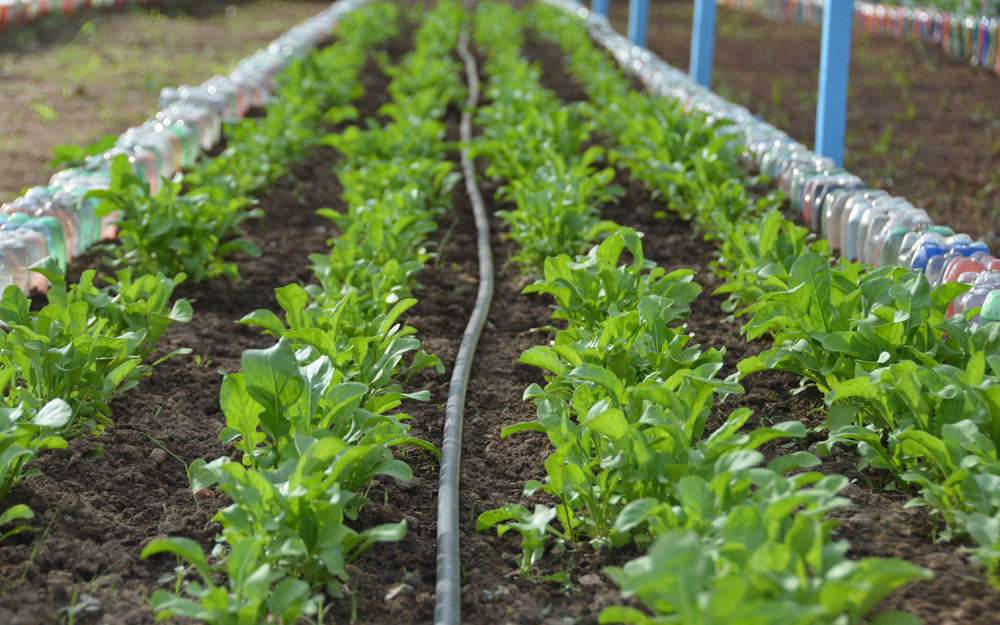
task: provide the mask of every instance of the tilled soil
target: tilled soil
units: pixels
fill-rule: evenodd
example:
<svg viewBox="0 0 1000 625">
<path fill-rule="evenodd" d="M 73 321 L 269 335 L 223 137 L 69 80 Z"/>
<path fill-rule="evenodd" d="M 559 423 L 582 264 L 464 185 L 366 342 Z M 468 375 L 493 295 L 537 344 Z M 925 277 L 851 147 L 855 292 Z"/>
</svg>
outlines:
<svg viewBox="0 0 1000 625">
<path fill-rule="evenodd" d="M 213 459 L 233 452 L 216 438 L 226 423 L 218 402 L 223 371 L 239 371 L 242 350 L 271 346 L 274 337 L 262 336 L 257 328 L 235 324 L 240 317 L 261 307 L 280 312 L 273 295 L 274 288 L 310 279 L 308 254 L 325 252 L 334 227 L 328 219 L 315 215 L 318 208 L 343 206 L 342 190 L 332 170 L 338 158 L 333 148 L 320 148 L 260 197 L 264 218 L 248 226 L 249 236 L 263 251 L 263 257 L 239 262 L 242 281 L 215 280 L 196 285 L 181 285 L 174 295 L 192 299 L 195 313 L 192 323 L 171 325 L 157 346 L 165 353 L 184 346 L 194 349 L 192 356 L 175 358 L 157 367 L 151 376 L 112 402 L 113 423 L 103 436 L 72 440 L 67 449 L 43 452 L 34 465 L 41 475 L 23 480 L 5 500 L 5 504 L 27 503 L 35 513 L 35 532 L 19 534 L 0 543 L 0 622 L 14 625 L 64 622 L 76 605 L 75 623 L 152 623 L 154 618 L 147 601 L 163 576 L 171 576 L 175 561 L 166 555 L 140 561 L 142 546 L 170 535 L 192 537 L 210 551 L 219 526 L 209 520 L 224 503 L 211 492 L 203 500 L 194 499 L 184 466 L 196 458 Z M 371 61 L 363 77 L 367 94 L 356 104 L 361 112 L 373 115 L 386 100 L 387 79 Z M 388 45 L 389 57 L 397 59 L 409 48 L 405 38 Z M 71 274 L 89 266 L 100 269 L 101 258 L 93 256 L 81 259 Z"/>
<path fill-rule="evenodd" d="M 314 215 L 317 207 L 342 207 L 333 151 L 320 149 L 260 199 L 266 217 L 249 232 L 266 254 L 240 263 L 243 281 L 181 286 L 178 295 L 196 299 L 193 323 L 169 328 L 161 348 L 193 347 L 199 358 L 177 358 L 159 367 L 151 377 L 113 403 L 114 423 L 104 436 L 73 441 L 67 450 L 46 452 L 36 463 L 42 474 L 24 481 L 4 503 L 28 503 L 36 513 L 36 531 L 0 542 L 0 622 L 16 624 L 55 623 L 66 618 L 66 606 L 78 606 L 77 623 L 152 623 L 148 597 L 175 564 L 168 556 L 139 561 L 138 552 L 151 540 L 170 535 L 191 536 L 209 548 L 219 527 L 210 521 L 223 497 L 194 500 L 182 462 L 232 453 L 215 438 L 224 422 L 218 403 L 220 370 L 237 371 L 243 349 L 268 346 L 273 340 L 233 321 L 259 307 L 275 309 L 272 288 L 309 279 L 307 253 L 326 250 L 325 240 L 334 234 L 329 221 Z M 534 407 L 520 399 L 530 382 L 543 382 L 541 371 L 516 363 L 523 350 L 552 338 L 548 333 L 531 331 L 549 322 L 548 301 L 518 293 L 530 281 L 505 264 L 511 253 L 498 218 L 490 224 L 498 272 L 493 306 L 477 352 L 465 410 L 461 482 L 463 590 L 463 619 L 469 623 L 595 623 L 601 608 L 623 601 L 602 569 L 638 556 L 633 547 L 609 553 L 586 547 L 547 554 L 534 579 L 517 575 L 518 536 L 475 531 L 477 515 L 507 503 L 535 504 L 520 493 L 526 480 L 543 477 L 542 462 L 552 448 L 542 434 L 528 432 L 501 439 L 501 427 L 534 418 Z M 991 624 L 1000 607 L 1000 598 L 954 545 L 932 542 L 938 526 L 922 509 L 903 509 L 908 495 L 883 491 L 887 476 L 874 471 L 856 471 L 857 456 L 843 450 L 823 463 L 822 471 L 847 475 L 852 481 L 845 493 L 853 504 L 837 512 L 839 536 L 852 542 L 852 556 L 899 556 L 933 569 L 937 578 L 896 591 L 879 609 L 906 609 L 929 624 Z M 349 597 L 333 606 L 336 621 L 403 625 L 432 622 L 435 577 L 436 461 L 423 452 L 406 454 L 416 476 L 411 482 L 377 479 L 367 494 L 372 501 L 361 513 L 361 525 L 407 519 L 409 531 L 402 543 L 377 545 L 352 564 Z M 446 373 L 421 372 L 411 387 L 431 389 L 431 401 L 406 403 L 415 435 L 439 445 L 450 370 L 478 285 L 474 225 L 462 185 L 454 190 L 454 211 L 439 219 L 440 258 L 420 273 L 419 303 L 407 315 L 427 350 L 444 360 Z M 694 303 L 688 327 L 704 348 L 726 349 L 726 373 L 733 372 L 738 361 L 765 348 L 762 342 L 746 343 L 711 292 L 719 283 L 707 268 L 715 251 L 687 223 L 653 216 L 661 208 L 645 189 L 618 176 L 627 196 L 605 210 L 605 217 L 644 231 L 646 255 L 669 269 L 692 267 L 705 291 Z M 747 392 L 716 407 L 713 423 L 738 406 L 751 407 L 760 420 L 798 419 L 813 428 L 825 419 L 822 400 L 815 391 L 790 394 L 799 384 L 793 375 L 772 371 L 755 374 L 742 381 Z M 531 42 L 526 52 L 544 67 L 544 83 L 568 101 L 582 99 L 582 90 L 564 71 L 552 46 Z M 371 65 L 365 79 L 368 93 L 358 109 L 372 115 L 384 98 L 385 78 Z M 493 199 L 496 185 L 480 177 L 490 211 L 507 208 Z M 764 449 L 770 455 L 811 447 L 821 438 L 815 434 L 797 447 Z M 561 572 L 569 574 L 570 586 L 543 578 Z M 406 46 L 397 42 L 389 51 L 397 59 Z M 458 111 L 448 113 L 452 140 Z"/>
<path fill-rule="evenodd" d="M 845 475 L 852 481 L 842 494 L 851 500 L 851 506 L 832 512 L 831 517 L 840 520 L 836 535 L 851 542 L 850 557 L 899 557 L 933 570 L 934 579 L 912 584 L 893 592 L 875 611 L 904 610 L 923 618 L 926 624 L 994 624 L 1000 605 L 1000 595 L 984 578 L 980 569 L 961 553 L 959 544 L 935 542 L 942 525 L 922 508 L 903 508 L 913 494 L 883 490 L 893 481 L 887 473 L 869 469 L 857 471 L 859 457 L 851 450 L 839 449 L 817 469 L 825 473 Z M 703 293 L 692 303 L 692 314 L 686 325 L 703 348 L 726 349 L 724 374 L 734 372 L 738 362 L 769 347 L 761 340 L 747 342 L 739 332 L 739 325 L 720 309 L 725 297 L 711 294 L 722 283 L 708 268 L 717 251 L 689 223 L 674 218 L 660 219 L 654 215 L 664 207 L 651 198 L 649 192 L 620 175 L 617 182 L 626 188 L 626 196 L 603 212 L 605 217 L 645 232 L 644 253 L 669 271 L 683 267 L 697 271 L 694 280 L 703 286 Z M 745 406 L 755 410 L 752 426 L 797 419 L 813 429 L 826 421 L 822 396 L 812 388 L 793 395 L 800 383 L 795 374 L 766 370 L 741 379 L 746 394 L 729 398 L 713 410 L 713 421 L 718 422 L 734 409 Z M 543 59 L 544 83 L 569 100 L 579 99 L 580 93 L 559 63 Z M 815 443 L 824 439 L 821 432 L 792 447 L 776 444 L 762 450 L 767 456 L 806 449 L 815 452 Z M 534 43 L 531 50 L 534 55 L 558 59 L 558 50 L 544 44 Z"/>
</svg>

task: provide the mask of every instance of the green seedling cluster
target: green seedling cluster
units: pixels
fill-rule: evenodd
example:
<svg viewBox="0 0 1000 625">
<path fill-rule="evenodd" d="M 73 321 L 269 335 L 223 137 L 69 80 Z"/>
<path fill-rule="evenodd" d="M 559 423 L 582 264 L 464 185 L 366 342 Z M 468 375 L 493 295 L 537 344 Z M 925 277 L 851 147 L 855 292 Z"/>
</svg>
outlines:
<svg viewBox="0 0 1000 625">
<path fill-rule="evenodd" d="M 774 210 L 767 213 L 761 218 L 729 220 L 722 218 L 713 219 L 714 231 L 718 234 L 719 256 L 712 264 L 712 269 L 725 283 L 714 292 L 718 294 L 729 294 L 723 306 L 724 311 L 742 314 L 747 306 L 756 301 L 766 292 L 787 289 L 792 264 L 799 257 L 807 253 L 814 253 L 828 259 L 833 255 L 826 239 L 818 239 L 806 228 L 785 219 L 779 211 Z"/>
<path fill-rule="evenodd" d="M 738 194 L 717 202 L 686 203 L 687 209 L 669 201 L 670 209 L 701 224 L 711 224 L 720 245 L 720 256 L 712 267 L 726 282 L 717 292 L 730 294 L 726 309 L 750 318 L 744 329 L 748 339 L 772 336 L 774 347 L 740 364 L 741 376 L 770 368 L 794 371 L 826 395 L 828 440 L 818 448 L 828 454 L 835 442 L 857 447 L 864 466 L 891 471 L 901 487 L 920 489 L 910 505 L 929 505 L 942 516 L 947 529 L 939 535 L 946 539 L 968 535 L 977 542 L 971 554 L 985 565 L 992 582 L 1000 588 L 1000 500 L 990 494 L 1000 475 L 996 449 L 1000 439 L 997 343 L 1000 327 L 988 323 L 971 331 L 968 321 L 978 310 L 946 319 L 947 304 L 969 287 L 952 282 L 931 291 L 923 275 L 896 268 L 877 269 L 841 260 L 834 262 L 827 243 L 773 211 L 763 215 Z M 592 70 L 597 59 L 590 53 L 572 56 L 571 66 L 594 98 L 598 92 L 613 93 L 613 89 L 596 90 L 601 73 Z M 567 49 L 577 47 L 581 36 L 565 34 L 577 29 L 539 29 L 555 35 Z M 634 150 L 651 146 L 639 136 L 620 131 L 614 139 Z M 644 154 L 651 162 L 676 156 L 669 144 L 661 151 Z M 626 163 L 632 175 L 648 181 L 643 163 Z M 717 154 L 735 167 L 736 155 L 722 151 Z M 708 176 L 700 184 L 708 189 L 718 183 Z M 553 13 L 547 8 L 538 8 L 538 13 Z"/>
<path fill-rule="evenodd" d="M 26 467 L 42 449 L 65 448 L 67 438 L 103 432 L 111 417 L 110 402 L 118 394 L 132 388 L 160 362 L 188 350 L 178 349 L 152 363 L 146 362 L 169 324 L 191 320 L 191 304 L 182 298 L 170 303 L 175 286 L 185 279 L 184 273 L 171 279 L 157 273 L 134 278 L 130 269 L 120 270 L 105 288 L 96 286 L 94 270 L 84 272 L 79 282 L 68 287 L 56 260 L 50 260 L 36 269 L 51 281 L 47 305 L 36 311 L 30 310 L 30 300 L 17 286 L 8 286 L 0 298 L 0 498 L 6 495 L 20 480 L 34 473 Z M 9 508 L 0 519 L 0 524 L 32 516 L 24 505 Z M 0 539 L 28 528 L 21 525 L 1 535 Z"/>
<path fill-rule="evenodd" d="M 224 528 L 210 557 L 190 539 L 174 538 L 152 542 L 142 554 L 174 553 L 197 572 L 197 581 L 179 577 L 173 591 L 158 590 L 151 600 L 160 620 L 178 615 L 212 623 L 293 623 L 306 614 L 322 623 L 325 602 L 351 591 L 347 565 L 375 543 L 401 540 L 406 532 L 405 520 L 362 529 L 354 527 L 374 476 L 410 480 L 413 470 L 397 456 L 412 448 L 438 453 L 431 444 L 409 435 L 408 416 L 395 411 L 404 399 L 427 400 L 428 392 L 406 393 L 402 384 L 417 371 L 429 366 L 444 371 L 439 359 L 422 351 L 414 329 L 399 320 L 415 302 L 416 272 L 433 257 L 428 236 L 436 229 L 435 218 L 450 209 L 450 192 L 456 181 L 441 115 L 464 99 L 459 66 L 450 58 L 464 17 L 460 4 L 443 2 L 430 12 L 415 37 L 416 49 L 388 72 L 393 101 L 381 110 L 385 125 L 373 121 L 324 138 L 344 156 L 336 172 L 348 204 L 346 212 L 320 211 L 335 222 L 341 233 L 327 254 L 312 256 L 316 284 L 283 286 L 276 293 L 285 318 L 261 309 L 241 320 L 279 338 L 270 349 L 244 351 L 242 371 L 225 377 L 220 397 L 227 425 L 219 437 L 241 452 L 241 462 L 226 457 L 193 463 L 189 470 L 194 491 L 216 486 L 233 500 L 214 517 Z M 399 9 L 388 3 L 360 10 L 356 30 L 343 32 L 344 44 L 366 48 L 379 43 L 364 36 L 376 22 L 387 37 L 394 34 Z"/>
<path fill-rule="evenodd" d="M 240 224 L 248 219 L 260 216 L 259 211 L 249 210 L 254 201 L 221 184 L 185 191 L 182 181 L 163 180 L 160 191 L 151 195 L 149 185 L 132 173 L 126 157 L 120 154 L 112 163 L 112 181 L 109 189 L 91 191 L 88 195 L 100 201 L 98 212 L 102 217 L 117 211 L 118 235 L 116 241 L 101 247 L 114 267 L 128 267 L 138 272 L 163 273 L 186 273 L 193 283 L 220 277 L 239 279 L 237 264 L 225 258 L 237 251 L 259 258 L 261 251 L 256 244 L 244 238 Z"/>
<path fill-rule="evenodd" d="M 504 429 L 503 436 L 529 430 L 545 433 L 555 449 L 545 460 L 546 478 L 526 484 L 525 496 L 545 495 L 533 510 L 512 503 L 479 516 L 478 527 L 521 534 L 521 572 L 530 573 L 550 546 L 612 548 L 632 542 L 649 554 L 608 572 L 628 595 L 640 598 L 654 616 L 634 608 L 612 607 L 601 615 L 602 622 L 663 623 L 795 622 L 836 624 L 861 621 L 881 598 L 905 582 L 929 576 L 926 571 L 902 561 L 876 558 L 854 561 L 845 557 L 849 545 L 830 536 L 836 524 L 825 515 L 848 502 L 837 494 L 848 484 L 845 478 L 805 470 L 821 462 L 806 451 L 779 456 L 766 465 L 760 447 L 770 442 L 804 437 L 806 428 L 798 421 L 751 428 L 751 410 L 736 410 L 711 432 L 706 425 L 716 398 L 743 391 L 734 381 L 717 378 L 723 355 L 714 350 L 701 351 L 681 325 L 701 287 L 692 282 L 693 271 L 666 272 L 644 256 L 639 232 L 615 226 L 603 241 L 582 255 L 559 254 L 544 259 L 544 277 L 524 290 L 553 297 L 553 319 L 563 324 L 551 345 L 531 348 L 520 361 L 546 370 L 546 385 L 531 385 L 524 394 L 537 405 L 537 419 Z M 623 112 L 635 96 L 629 93 L 620 74 L 601 57 L 586 65 L 589 80 L 606 87 L 592 115 L 601 120 L 605 107 Z M 553 10 L 535 7 L 529 21 L 539 32 L 558 33 L 579 49 L 593 50 L 584 32 Z M 488 60 L 504 57 L 492 51 L 519 43 L 519 18 L 489 19 L 490 29 L 510 31 L 481 41 Z M 670 190 L 673 203 L 686 202 L 711 176 L 693 168 L 690 185 Z M 711 132 L 686 119 L 677 133 L 686 133 L 689 141 L 719 146 Z M 522 95 L 539 87 L 522 82 L 505 87 Z"/>
<path fill-rule="evenodd" d="M 105 215 L 115 211 L 120 215 L 118 243 L 106 247 L 115 264 L 153 272 L 173 273 L 184 271 L 193 282 L 222 277 L 239 278 L 238 267 L 229 257 L 237 251 L 256 258 L 261 252 L 257 245 L 243 237 L 242 223 L 261 214 L 251 207 L 257 202 L 252 197 L 286 174 L 322 141 L 321 125 L 340 122 L 357 115 L 350 103 L 364 92 L 358 76 L 370 57 L 365 50 L 395 33 L 392 20 L 374 21 L 358 38 L 357 44 L 337 43 L 291 64 L 278 78 L 278 90 L 268 103 L 265 116 L 243 120 L 226 126 L 227 147 L 218 157 L 202 161 L 180 181 L 162 180 L 162 187 L 154 196 L 145 182 L 131 173 L 123 156 L 113 165 L 111 189 L 89 194 L 100 200 L 99 213 Z M 357 30 L 361 19 L 348 14 L 341 25 L 341 30 Z M 57 153 L 57 158 L 72 158 L 76 153 L 63 149 Z M 378 8 L 385 16 L 392 9 Z"/>
<path fill-rule="evenodd" d="M 623 189 L 612 184 L 615 170 L 600 165 L 606 154 L 601 147 L 593 145 L 592 136 L 596 127 L 591 108 L 585 103 L 565 105 L 537 82 L 541 71 L 518 56 L 524 34 L 506 25 L 521 18 L 511 8 L 491 2 L 477 10 L 474 40 L 481 48 L 491 50 L 483 65 L 487 78 L 484 95 L 488 103 L 478 109 L 475 120 L 481 132 L 472 149 L 474 155 L 489 160 L 486 175 L 504 182 L 498 191 L 498 199 L 513 203 L 515 208 L 497 213 L 508 224 L 507 236 L 518 245 L 512 260 L 528 273 L 540 274 L 547 257 L 565 253 L 572 255 L 583 253 L 591 243 L 613 229 L 613 225 L 599 220 L 599 205 L 620 196 Z"/>
<path fill-rule="evenodd" d="M 896 268 L 876 269 L 842 261 L 832 265 L 821 255 L 807 253 L 793 260 L 786 288 L 764 294 L 746 310 L 751 317 L 745 328 L 748 338 L 772 336 L 774 347 L 739 364 L 742 375 L 769 368 L 793 371 L 825 393 L 829 437 L 819 449 L 828 453 L 836 442 L 857 447 L 864 466 L 891 471 L 901 486 L 918 488 L 920 493 L 910 504 L 931 505 L 947 523 L 943 538 L 969 534 L 978 544 L 972 554 L 985 565 L 994 584 L 1000 585 L 996 572 L 1000 561 L 1000 501 L 992 494 L 1000 479 L 996 447 L 1000 444 L 1000 361 L 996 355 L 998 324 L 987 324 L 972 330 L 963 314 L 946 319 L 949 302 L 968 287 L 957 283 L 944 284 L 931 291 L 924 274 Z"/>
<path fill-rule="evenodd" d="M 117 272 L 107 288 L 96 287 L 94 272 L 85 272 L 79 284 L 68 287 L 54 262 L 38 269 L 50 279 L 49 306 L 31 314 L 26 296 L 9 290 L 2 297 L 0 317 L 0 379 L 4 395 L 0 495 L 27 474 L 25 467 L 41 449 L 65 446 L 65 438 L 103 430 L 110 421 L 109 401 L 118 393 L 135 386 L 154 364 L 186 350 L 176 350 L 152 364 L 145 363 L 167 326 L 174 321 L 189 321 L 192 313 L 188 300 L 170 301 L 175 286 L 186 280 L 198 282 L 219 277 L 239 278 L 237 266 L 229 257 L 234 251 L 259 257 L 259 247 L 243 237 L 242 222 L 258 216 L 251 194 L 260 192 L 322 142 L 321 124 L 339 122 L 355 113 L 348 103 L 363 92 L 358 76 L 368 59 L 367 49 L 395 34 L 394 8 L 380 5 L 369 10 L 380 16 L 362 29 L 360 17 L 346 16 L 341 28 L 357 32 L 355 45 L 335 45 L 292 63 L 278 79 L 281 90 L 269 102 L 266 116 L 227 125 L 228 147 L 215 159 L 205 159 L 182 180 L 163 180 L 159 193 L 151 195 L 149 185 L 133 174 L 123 155 L 112 161 L 112 187 L 88 194 L 99 202 L 98 214 L 119 213 L 119 240 L 103 248 Z M 57 146 L 52 166 L 81 164 L 86 156 L 102 153 L 114 144 L 115 137 L 109 136 L 88 147 Z M 25 517 L 18 514 L 2 523 Z"/>
<path fill-rule="evenodd" d="M 862 465 L 891 471 L 900 486 L 920 489 L 910 505 L 929 505 L 943 517 L 947 529 L 939 535 L 946 539 L 969 534 L 977 543 L 971 554 L 985 565 L 992 582 L 1000 588 L 1000 503 L 994 494 L 1000 475 L 996 451 L 998 440 L 998 326 L 990 323 L 971 330 L 967 321 L 979 311 L 973 310 L 946 320 L 948 302 L 969 287 L 950 283 L 931 291 L 924 276 L 896 268 L 877 269 L 841 260 L 834 262 L 828 245 L 773 211 L 764 215 L 736 193 L 722 209 L 711 202 L 670 208 L 700 224 L 711 224 L 720 242 L 720 257 L 712 267 L 727 283 L 718 292 L 729 293 L 726 309 L 751 317 L 744 330 L 749 339 L 770 335 L 774 347 L 740 364 L 741 376 L 765 369 L 781 369 L 795 372 L 824 392 L 829 411 L 827 421 L 829 439 L 818 448 L 828 454 L 835 442 L 856 446 Z M 540 31 L 552 35 L 576 58 L 589 59 L 588 63 L 570 62 L 574 72 L 585 85 L 597 84 L 596 55 L 576 52 L 589 44 L 583 29 L 543 6 L 536 11 L 562 19 L 562 28 L 536 21 Z M 621 132 L 613 138 L 636 149 L 650 144 Z M 672 149 L 647 154 L 652 161 L 672 158 Z M 642 164 L 627 164 L 633 176 L 644 177 Z M 722 152 L 720 156 L 735 165 L 735 154 Z M 702 183 L 707 187 L 716 183 L 708 178 Z"/>
</svg>

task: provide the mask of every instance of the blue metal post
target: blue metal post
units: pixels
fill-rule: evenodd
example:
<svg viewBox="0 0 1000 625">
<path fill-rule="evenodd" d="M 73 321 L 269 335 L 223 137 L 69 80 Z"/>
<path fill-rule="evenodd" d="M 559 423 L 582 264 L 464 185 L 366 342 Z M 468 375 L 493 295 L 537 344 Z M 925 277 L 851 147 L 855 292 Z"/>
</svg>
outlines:
<svg viewBox="0 0 1000 625">
<path fill-rule="evenodd" d="M 843 160 L 851 38 L 854 4 L 853 0 L 828 0 L 824 11 L 819 90 L 816 123 L 816 151 L 821 155 L 832 158 L 838 165 L 842 165 Z"/>
<path fill-rule="evenodd" d="M 713 60 L 715 28 L 716 5 L 715 0 L 695 0 L 690 59 L 689 74 L 699 83 L 707 87 L 710 87 Z"/>
<path fill-rule="evenodd" d="M 646 33 L 648 21 L 649 5 L 649 0 L 629 0 L 629 14 L 628 37 L 637 45 L 645 47 L 646 43 Z"/>
<path fill-rule="evenodd" d="M 600 14 L 607 16 L 609 11 L 610 0 L 592 0 L 591 10 L 595 13 Z"/>
</svg>

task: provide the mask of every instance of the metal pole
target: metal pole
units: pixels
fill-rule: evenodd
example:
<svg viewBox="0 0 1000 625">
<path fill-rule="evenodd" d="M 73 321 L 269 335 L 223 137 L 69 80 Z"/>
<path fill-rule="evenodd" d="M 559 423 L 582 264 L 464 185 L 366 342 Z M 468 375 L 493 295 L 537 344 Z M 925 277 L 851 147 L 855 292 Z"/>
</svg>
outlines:
<svg viewBox="0 0 1000 625">
<path fill-rule="evenodd" d="M 646 34 L 648 22 L 649 6 L 649 0 L 629 0 L 629 14 L 628 37 L 636 44 L 645 48 L 646 42 Z"/>
<path fill-rule="evenodd" d="M 695 0 L 689 72 L 692 78 L 704 86 L 709 87 L 711 82 L 714 46 L 716 7 L 715 0 Z"/>
<path fill-rule="evenodd" d="M 853 0 L 827 0 L 824 15 L 821 56 L 819 91 L 816 121 L 816 151 L 821 155 L 832 158 L 838 166 L 842 165 L 845 133 L 851 38 L 854 5 Z"/>
<path fill-rule="evenodd" d="M 591 9 L 593 13 L 599 14 L 607 16 L 609 11 L 610 0 L 592 0 L 592 4 Z"/>
</svg>

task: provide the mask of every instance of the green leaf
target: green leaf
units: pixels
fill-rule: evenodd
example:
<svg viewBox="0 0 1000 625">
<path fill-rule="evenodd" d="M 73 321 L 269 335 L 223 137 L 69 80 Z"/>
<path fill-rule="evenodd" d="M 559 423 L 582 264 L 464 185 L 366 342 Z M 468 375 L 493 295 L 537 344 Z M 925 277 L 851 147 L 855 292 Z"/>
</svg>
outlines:
<svg viewBox="0 0 1000 625">
<path fill-rule="evenodd" d="M 793 470 L 804 468 L 808 468 L 822 464 L 821 459 L 811 453 L 804 451 L 798 451 L 792 453 L 776 457 L 767 466 L 768 469 L 780 475 L 784 475 Z"/>
<path fill-rule="evenodd" d="M 519 506 L 514 504 L 508 504 L 503 507 L 495 510 L 488 510 L 479 515 L 476 521 L 476 530 L 480 531 L 488 529 L 499 523 L 528 516 L 528 509 L 523 506 Z"/>
<path fill-rule="evenodd" d="M 211 572 L 208 562 L 200 545 L 191 539 L 180 537 L 171 537 L 166 539 L 153 541 L 142 550 L 140 558 L 145 559 L 153 555 L 164 553 L 171 553 L 184 559 L 194 566 L 206 583 L 211 584 Z"/>
<path fill-rule="evenodd" d="M 636 608 L 625 606 L 610 606 L 603 609 L 599 616 L 598 622 L 601 624 L 615 624 L 620 623 L 634 625 L 654 625 L 654 621 L 648 617 L 645 613 Z"/>
<path fill-rule="evenodd" d="M 544 433 L 548 432 L 542 424 L 537 421 L 531 421 L 529 422 L 523 422 L 502 428 L 501 433 L 501 437 L 504 438 L 514 434 L 526 431 L 534 431 Z"/>
<path fill-rule="evenodd" d="M 283 338 L 271 348 L 263 350 L 247 350 L 242 354 L 243 376 L 247 391 L 252 398 L 263 407 L 260 417 L 260 423 L 263 430 L 275 439 L 285 436 L 291 429 L 290 415 L 286 411 L 294 405 L 305 389 L 305 382 L 300 373 L 294 352 L 287 340 Z"/>
<path fill-rule="evenodd" d="M 518 360 L 518 362 L 543 369 L 557 375 L 561 375 L 566 371 L 566 367 L 552 349 L 544 346 L 535 346 L 524 352 Z"/>
<path fill-rule="evenodd" d="M 893 610 L 880 613 L 870 621 L 870 625 L 923 625 L 923 620 L 916 616 L 906 612 Z"/>
<path fill-rule="evenodd" d="M 17 504 L 4 511 L 0 516 L 0 526 L 11 522 L 15 520 L 21 520 L 34 518 L 34 514 L 26 504 Z"/>
<path fill-rule="evenodd" d="M 602 402 L 594 406 L 598 410 L 591 410 L 584 422 L 585 427 L 604 435 L 613 440 L 618 440 L 624 437 L 628 432 L 629 424 L 622 410 L 614 408 L 608 408 L 606 402 Z"/>
<path fill-rule="evenodd" d="M 268 606 L 270 614 L 279 616 L 282 623 L 291 623 L 296 622 L 301 614 L 300 604 L 308 598 L 310 593 L 310 586 L 304 581 L 292 578 L 285 578 L 275 586 L 268 598 Z"/>
</svg>

